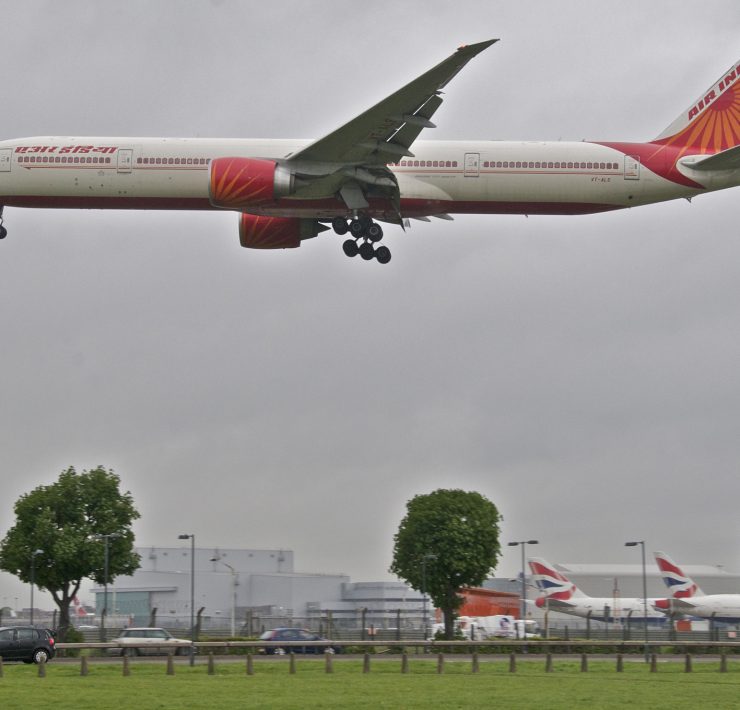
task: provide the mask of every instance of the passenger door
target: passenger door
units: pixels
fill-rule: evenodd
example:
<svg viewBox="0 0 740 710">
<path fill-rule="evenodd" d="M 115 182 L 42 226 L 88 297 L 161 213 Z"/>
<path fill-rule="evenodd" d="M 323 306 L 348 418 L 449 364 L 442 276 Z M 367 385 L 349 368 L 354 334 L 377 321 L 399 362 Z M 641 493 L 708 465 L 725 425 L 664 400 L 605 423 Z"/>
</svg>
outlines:
<svg viewBox="0 0 740 710">
<path fill-rule="evenodd" d="M 22 628 L 16 630 L 17 636 L 17 647 L 18 657 L 24 659 L 30 659 L 32 656 L 38 636 L 38 631 L 30 628 Z"/>
<path fill-rule="evenodd" d="M 8 148 L 4 148 L 0 150 L 0 172 L 8 172 L 11 170 L 12 156 L 12 150 Z"/>
<path fill-rule="evenodd" d="M 18 644 L 16 638 L 16 633 L 15 629 L 5 629 L 0 632 L 0 656 L 4 659 L 8 660 L 17 659 L 18 655 Z"/>
</svg>

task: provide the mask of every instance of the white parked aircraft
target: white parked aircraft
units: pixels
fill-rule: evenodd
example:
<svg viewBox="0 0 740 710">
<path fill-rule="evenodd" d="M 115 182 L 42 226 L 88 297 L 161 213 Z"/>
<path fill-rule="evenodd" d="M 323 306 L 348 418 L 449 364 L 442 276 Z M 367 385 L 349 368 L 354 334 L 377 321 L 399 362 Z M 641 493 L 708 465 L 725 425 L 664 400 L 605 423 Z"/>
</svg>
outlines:
<svg viewBox="0 0 740 710">
<path fill-rule="evenodd" d="M 599 621 L 614 622 L 635 622 L 644 623 L 646 618 L 645 611 L 647 607 L 647 623 L 664 623 L 667 619 L 666 614 L 654 609 L 655 599 L 648 599 L 646 606 L 643 598 L 590 597 L 584 593 L 561 572 L 543 558 L 527 558 L 535 583 L 543 594 L 534 601 L 538 607 Z"/>
<path fill-rule="evenodd" d="M 718 594 L 706 595 L 691 578 L 686 575 L 665 552 L 654 552 L 655 558 L 664 580 L 671 593 L 671 597 L 666 599 L 659 599 L 655 601 L 655 608 L 667 614 L 705 618 L 727 623 L 740 623 L 740 594 Z"/>
<path fill-rule="evenodd" d="M 332 226 L 336 233 L 351 235 L 342 245 L 346 254 L 386 263 L 392 258 L 388 247 L 378 245 L 384 234 L 378 221 L 405 226 L 408 219 L 451 218 L 450 214 L 580 214 L 602 212 L 702 194 L 740 184 L 740 63 L 734 64 L 656 138 L 648 143 L 580 142 L 416 141 L 422 130 L 435 126 L 430 119 L 442 103 L 441 90 L 474 57 L 497 40 L 460 47 L 454 54 L 341 127 L 316 141 L 107 137 L 39 137 L 0 141 L 0 239 L 8 233 L 1 220 L 4 207 L 231 210 L 240 214 L 239 230 L 241 246 L 260 249 L 293 248 Z"/>
</svg>

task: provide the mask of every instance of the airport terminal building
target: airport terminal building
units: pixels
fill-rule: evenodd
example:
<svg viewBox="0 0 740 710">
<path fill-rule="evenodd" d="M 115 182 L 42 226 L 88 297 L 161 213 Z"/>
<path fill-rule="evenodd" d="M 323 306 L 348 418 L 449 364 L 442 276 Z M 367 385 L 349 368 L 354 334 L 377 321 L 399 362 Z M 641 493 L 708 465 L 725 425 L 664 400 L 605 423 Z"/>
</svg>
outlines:
<svg viewBox="0 0 740 710">
<path fill-rule="evenodd" d="M 434 614 L 431 603 L 419 592 L 399 581 L 353 582 L 344 574 L 300 573 L 295 571 L 293 551 L 287 550 L 196 548 L 192 562 L 190 546 L 136 548 L 141 557 L 141 566 L 133 575 L 116 577 L 108 587 L 108 627 L 131 625 L 161 625 L 170 628 L 189 628 L 191 611 L 191 571 L 194 567 L 195 614 L 200 613 L 200 628 L 205 629 L 233 629 L 253 634 L 266 627 L 299 625 L 317 628 L 328 623 L 335 628 L 421 628 L 424 618 L 431 620 Z M 554 565 L 589 596 L 617 599 L 642 596 L 642 566 L 638 564 L 625 565 L 563 563 Z M 682 565 L 707 594 L 740 592 L 740 574 L 730 573 L 720 566 Z M 494 577 L 482 586 L 502 593 L 502 598 L 521 594 L 521 581 Z M 668 594 L 657 567 L 651 563 L 646 569 L 648 597 L 660 597 Z M 582 621 L 572 616 L 551 613 L 550 622 L 576 628 Z M 97 586 L 93 589 L 98 619 L 105 605 L 103 586 Z M 544 612 L 532 604 L 527 604 L 527 616 L 541 622 Z M 527 597 L 532 600 L 539 594 L 527 582 Z"/>
<path fill-rule="evenodd" d="M 188 626 L 191 612 L 191 570 L 194 569 L 195 591 L 195 612 L 201 611 L 201 628 L 229 628 L 233 616 L 237 633 L 247 623 L 257 632 L 266 621 L 271 625 L 306 625 L 310 621 L 331 615 L 334 626 L 345 622 L 355 626 L 359 617 L 372 611 L 372 623 L 390 627 L 397 623 L 400 611 L 404 619 L 421 618 L 424 608 L 422 595 L 401 582 L 351 582 L 348 575 L 295 572 L 293 551 L 287 550 L 196 548 L 192 563 L 190 547 L 135 548 L 141 557 L 141 566 L 133 575 L 116 577 L 108 586 L 108 626 L 129 625 L 164 625 L 168 627 Z M 98 618 L 104 607 L 104 587 L 95 585 L 91 590 L 95 597 Z"/>
</svg>

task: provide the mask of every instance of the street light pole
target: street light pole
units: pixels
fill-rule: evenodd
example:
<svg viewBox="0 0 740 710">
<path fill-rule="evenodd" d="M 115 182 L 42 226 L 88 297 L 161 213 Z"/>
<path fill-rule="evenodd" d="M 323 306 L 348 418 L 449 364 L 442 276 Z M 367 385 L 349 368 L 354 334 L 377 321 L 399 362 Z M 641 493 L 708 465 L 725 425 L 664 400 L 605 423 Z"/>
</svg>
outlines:
<svg viewBox="0 0 740 710">
<path fill-rule="evenodd" d="M 103 540 L 104 544 L 104 598 L 103 609 L 101 615 L 101 627 L 100 629 L 102 642 L 106 642 L 106 621 L 108 610 L 108 589 L 109 567 L 109 542 L 111 538 L 115 539 L 122 535 L 119 533 L 109 533 L 105 534 L 93 534 L 90 539 L 99 540 Z"/>
<path fill-rule="evenodd" d="M 190 665 L 194 666 L 194 655 L 195 629 L 194 601 L 195 597 L 195 562 L 194 558 L 195 546 L 195 534 L 179 534 L 178 539 L 182 540 L 191 539 L 191 606 L 191 632 Z"/>
<path fill-rule="evenodd" d="M 426 577 L 426 567 L 427 561 L 435 560 L 438 556 L 435 554 L 429 553 L 422 556 L 421 562 L 422 576 L 422 589 L 423 615 L 423 632 L 424 640 L 426 641 L 428 637 L 427 608 Z"/>
<path fill-rule="evenodd" d="M 644 618 L 645 657 L 645 663 L 649 662 L 649 637 L 648 622 L 647 599 L 646 562 L 645 551 L 645 540 L 635 541 L 626 542 L 624 546 L 632 547 L 640 545 L 641 549 L 642 569 L 643 600 Z"/>
<path fill-rule="evenodd" d="M 31 554 L 31 568 L 30 591 L 30 625 L 33 626 L 34 622 L 34 598 L 35 576 L 35 560 L 36 556 L 44 552 L 40 549 L 36 549 Z"/>
<path fill-rule="evenodd" d="M 519 541 L 509 542 L 508 546 L 521 546 L 521 571 L 522 575 L 521 584 L 522 588 L 520 616 L 523 623 L 526 618 L 526 604 L 527 600 L 526 583 L 525 551 L 526 545 L 534 545 L 538 544 L 538 540 L 528 540 L 524 541 Z M 524 634 L 524 626 L 522 631 Z"/>
<path fill-rule="evenodd" d="M 234 567 L 220 559 L 220 557 L 213 557 L 210 561 L 215 562 L 219 562 L 224 565 L 230 570 L 232 581 L 232 596 L 231 603 L 230 626 L 231 637 L 235 637 L 235 611 L 237 599 L 237 573 Z"/>
</svg>

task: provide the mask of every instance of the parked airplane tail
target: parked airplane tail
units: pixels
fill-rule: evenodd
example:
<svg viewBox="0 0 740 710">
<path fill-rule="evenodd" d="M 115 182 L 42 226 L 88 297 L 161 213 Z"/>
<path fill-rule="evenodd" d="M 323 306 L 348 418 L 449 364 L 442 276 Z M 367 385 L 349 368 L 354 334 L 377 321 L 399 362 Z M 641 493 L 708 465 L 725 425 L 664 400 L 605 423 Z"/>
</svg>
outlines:
<svg viewBox="0 0 740 710">
<path fill-rule="evenodd" d="M 689 598 L 696 596 L 703 596 L 703 593 L 692 579 L 683 573 L 676 563 L 664 552 L 654 552 L 655 558 L 662 575 L 664 581 L 671 593 L 672 598 L 676 599 Z"/>
<path fill-rule="evenodd" d="M 682 153 L 717 154 L 734 148 L 740 144 L 740 60 L 726 72 L 684 112 L 652 142 L 681 149 Z M 727 165 L 720 161 L 717 167 L 703 169 L 734 169 L 740 166 L 736 151 L 724 161 Z"/>
<path fill-rule="evenodd" d="M 564 575 L 548 562 L 541 558 L 528 558 L 528 562 L 536 585 L 543 593 L 545 598 L 552 600 L 563 601 L 567 601 L 579 597 L 587 597 L 584 593 Z"/>
</svg>

